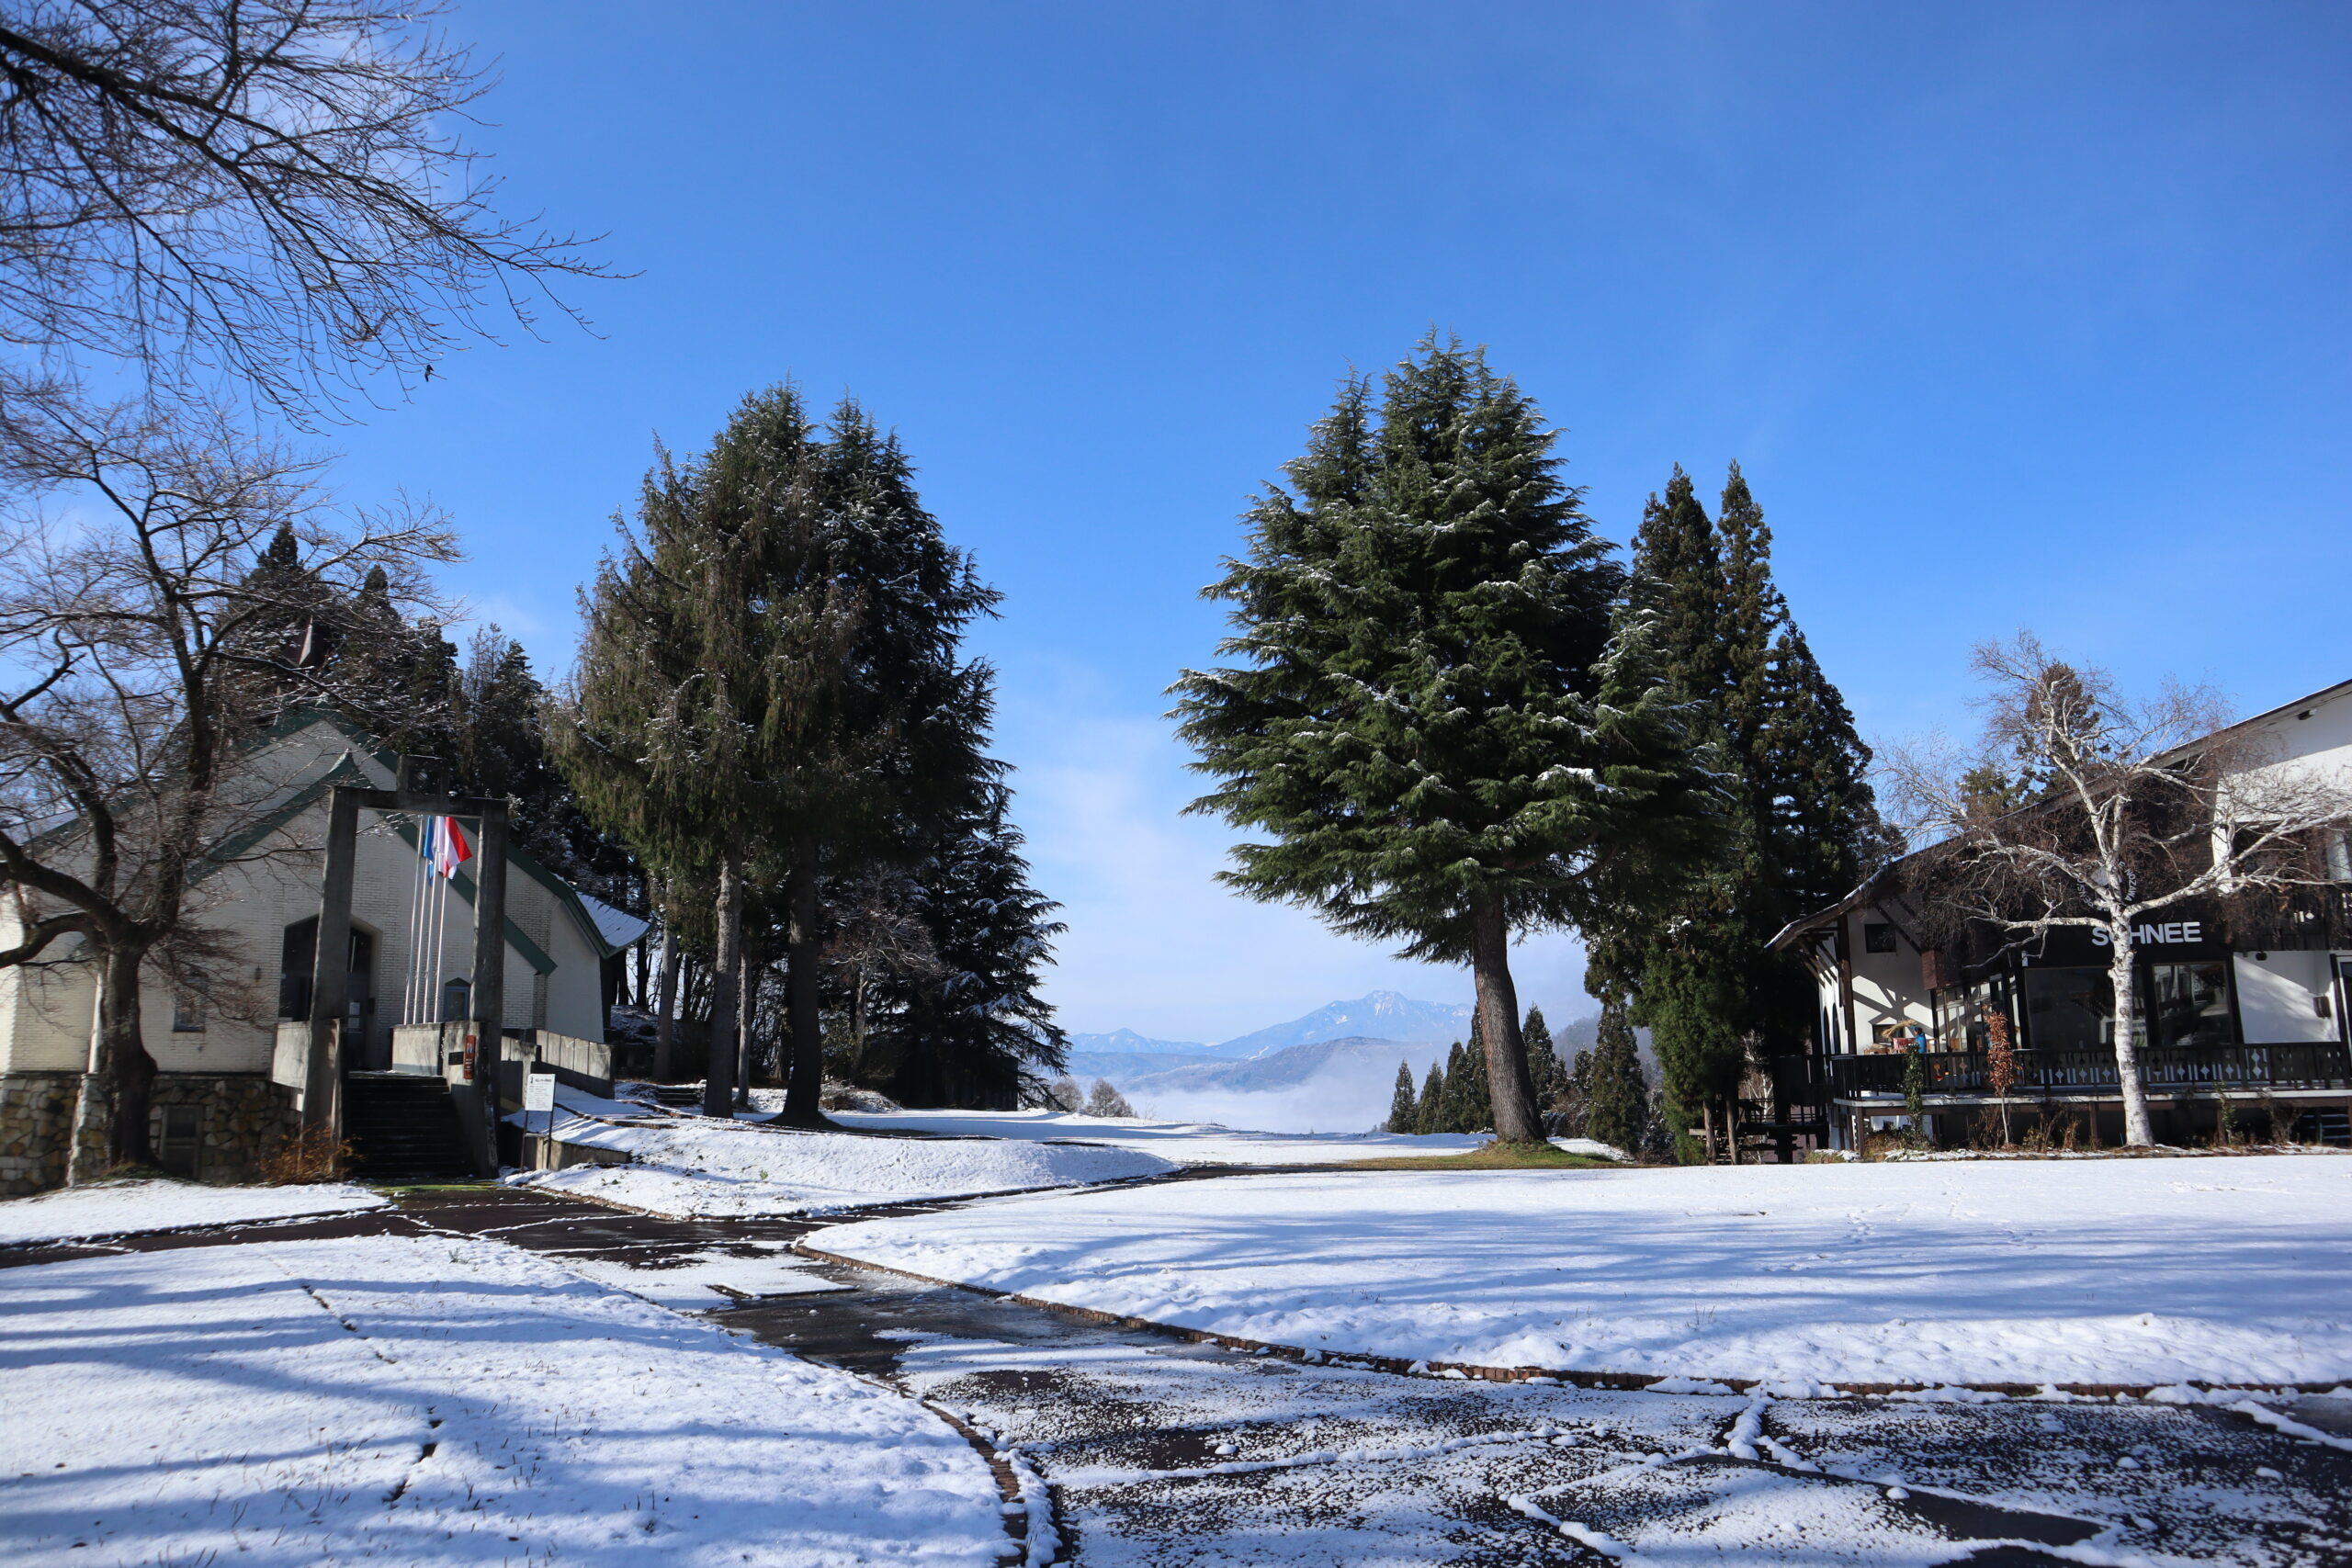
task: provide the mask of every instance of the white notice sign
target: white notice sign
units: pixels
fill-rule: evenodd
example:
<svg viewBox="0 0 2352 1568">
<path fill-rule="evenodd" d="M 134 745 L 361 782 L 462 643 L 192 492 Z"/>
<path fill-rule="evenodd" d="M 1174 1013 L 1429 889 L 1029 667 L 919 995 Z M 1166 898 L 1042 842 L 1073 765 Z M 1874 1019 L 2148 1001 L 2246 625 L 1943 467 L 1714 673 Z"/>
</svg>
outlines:
<svg viewBox="0 0 2352 1568">
<path fill-rule="evenodd" d="M 524 1082 L 524 1107 L 526 1111 L 552 1112 L 555 1102 L 556 1074 L 526 1071 Z"/>
</svg>

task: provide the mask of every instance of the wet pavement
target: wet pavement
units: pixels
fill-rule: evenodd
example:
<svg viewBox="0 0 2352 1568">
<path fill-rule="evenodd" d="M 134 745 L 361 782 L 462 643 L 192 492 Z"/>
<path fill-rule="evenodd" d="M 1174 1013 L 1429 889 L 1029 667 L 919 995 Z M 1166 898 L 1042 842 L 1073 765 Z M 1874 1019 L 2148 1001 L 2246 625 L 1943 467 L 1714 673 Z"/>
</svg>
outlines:
<svg viewBox="0 0 2352 1568">
<path fill-rule="evenodd" d="M 806 1269 L 842 1289 L 752 1300 L 710 1315 L 731 1331 L 895 1387 L 944 1413 L 990 1455 L 1008 1495 L 1032 1497 L 1025 1560 L 1088 1564 L 1533 1564 L 1598 1562 L 1613 1556 L 1834 1563 L 2352 1563 L 2352 1400 L 2307 1398 L 2277 1410 L 2287 1430 L 2226 1406 L 2124 1400 L 1796 1399 L 1486 1383 L 1292 1361 L 1067 1317 L 995 1297 L 829 1262 Z M 391 1212 L 0 1253 L 0 1266 L 107 1252 L 363 1234 L 475 1234 L 546 1254 L 650 1269 L 726 1253 L 766 1258 L 840 1219 L 679 1222 L 522 1190 L 475 1188 L 405 1193 Z M 951 1202 L 859 1210 L 858 1218 L 936 1212 Z"/>
</svg>

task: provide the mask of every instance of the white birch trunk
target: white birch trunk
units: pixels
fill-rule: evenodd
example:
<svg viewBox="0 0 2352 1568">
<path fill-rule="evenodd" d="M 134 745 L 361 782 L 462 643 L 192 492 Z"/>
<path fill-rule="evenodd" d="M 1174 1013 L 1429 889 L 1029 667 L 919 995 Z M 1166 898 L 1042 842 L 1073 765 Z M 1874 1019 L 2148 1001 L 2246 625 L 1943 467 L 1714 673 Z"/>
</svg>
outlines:
<svg viewBox="0 0 2352 1568">
<path fill-rule="evenodd" d="M 105 1174 L 109 1136 L 110 1097 L 104 1050 L 106 965 L 101 962 L 90 964 L 93 976 L 92 1013 L 85 1072 L 80 1080 L 69 1134 L 65 1184 L 69 1187 L 84 1186 Z"/>
<path fill-rule="evenodd" d="M 2107 927 L 2112 945 L 2109 970 L 2113 1001 L 2114 1050 L 2119 1072 L 2119 1087 L 2124 1112 L 2125 1144 L 2130 1146 L 2150 1146 L 2154 1143 L 2135 1037 L 2139 1013 L 2135 980 L 2135 963 L 2130 925 L 2119 918 L 2110 918 Z"/>
</svg>

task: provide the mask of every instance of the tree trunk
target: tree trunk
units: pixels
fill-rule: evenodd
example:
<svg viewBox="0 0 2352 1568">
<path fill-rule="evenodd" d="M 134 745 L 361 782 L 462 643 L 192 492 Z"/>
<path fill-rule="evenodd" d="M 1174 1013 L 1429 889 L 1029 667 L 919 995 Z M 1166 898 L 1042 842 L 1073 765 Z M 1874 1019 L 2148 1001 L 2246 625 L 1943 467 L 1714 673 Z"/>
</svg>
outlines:
<svg viewBox="0 0 2352 1568">
<path fill-rule="evenodd" d="M 731 1118 L 733 1111 L 732 1080 L 736 1054 L 737 997 L 741 970 L 742 889 L 741 861 L 731 850 L 720 857 L 715 908 L 717 933 L 711 973 L 711 1001 L 707 1037 L 704 1111 L 708 1116 Z"/>
<path fill-rule="evenodd" d="M 679 969 L 679 956 L 674 927 L 666 901 L 662 904 L 663 928 L 658 972 L 656 1023 L 653 1074 L 657 1081 L 667 1082 L 674 1076 Z"/>
<path fill-rule="evenodd" d="M 109 1056 L 115 1120 L 109 1149 L 117 1165 L 146 1166 L 153 1163 L 149 1127 L 152 1089 L 158 1066 L 143 1044 L 140 974 L 144 954 L 137 952 L 114 953 L 107 961 L 108 976 L 100 1000 L 106 1047 Z"/>
<path fill-rule="evenodd" d="M 2108 927 L 2112 946 L 2109 971 L 2113 999 L 2114 1045 L 2124 1118 L 2125 1144 L 2132 1146 L 2150 1146 L 2154 1142 L 2135 1038 L 2138 1015 L 2134 958 L 2129 925 L 2112 920 Z"/>
<path fill-rule="evenodd" d="M 754 1064 L 754 1043 L 758 1010 L 759 967 L 745 951 L 739 953 L 739 1023 L 735 1103 L 738 1109 L 749 1109 L 752 1103 L 750 1093 Z"/>
<path fill-rule="evenodd" d="M 92 1013 L 85 1050 L 85 1070 L 80 1077 L 68 1137 L 65 1182 L 68 1187 L 80 1186 L 103 1177 L 107 1167 L 114 1119 L 102 1022 L 106 968 L 102 964 L 92 964 Z"/>
<path fill-rule="evenodd" d="M 68 1151 L 67 1182 L 74 1186 L 98 1178 L 107 1168 L 153 1163 L 148 1124 L 156 1065 L 143 1045 L 139 979 L 143 952 L 107 951 L 94 962 L 93 1016 L 89 1052 L 76 1102 Z"/>
<path fill-rule="evenodd" d="M 786 1107 L 778 1121 L 787 1125 L 815 1127 L 829 1124 L 821 1107 L 823 1059 L 820 1016 L 817 927 L 819 912 L 818 854 L 815 840 L 805 838 L 797 842 L 786 891 L 788 912 L 786 1008 L 790 1062 Z"/>
<path fill-rule="evenodd" d="M 650 1000 L 649 970 L 650 950 L 647 942 L 641 940 L 635 943 L 631 960 L 633 971 L 632 1006 L 644 1010 Z M 640 875 L 640 893 L 648 917 L 658 916 L 657 885 L 651 874 L 648 873 Z"/>
<path fill-rule="evenodd" d="M 1536 1111 L 1533 1087 L 1526 1057 L 1514 987 L 1508 964 L 1509 929 L 1501 897 L 1497 895 L 1481 897 L 1472 908 L 1473 964 L 1479 1030 L 1487 1072 L 1490 1105 L 1497 1139 L 1507 1144 L 1534 1144 L 1545 1141 L 1541 1120 Z"/>
</svg>

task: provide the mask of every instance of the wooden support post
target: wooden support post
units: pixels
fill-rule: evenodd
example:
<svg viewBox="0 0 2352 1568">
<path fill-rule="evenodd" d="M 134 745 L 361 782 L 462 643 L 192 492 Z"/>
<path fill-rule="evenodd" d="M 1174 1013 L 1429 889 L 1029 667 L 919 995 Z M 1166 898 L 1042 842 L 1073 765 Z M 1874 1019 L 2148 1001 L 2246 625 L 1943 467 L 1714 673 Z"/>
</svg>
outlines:
<svg viewBox="0 0 2352 1568">
<path fill-rule="evenodd" d="M 386 790 L 338 785 L 330 787 L 328 841 L 313 960 L 309 1038 L 304 1071 L 303 1122 L 306 1130 L 323 1127 L 339 1136 L 342 1127 L 342 1030 L 348 1003 L 351 917 L 359 810 L 476 818 L 482 823 L 477 852 L 475 976 L 471 991 L 476 1041 L 476 1087 L 484 1114 L 490 1167 L 494 1170 L 503 999 L 507 807 L 503 800 L 437 795 L 408 789 L 403 767 L 400 788 Z"/>
<path fill-rule="evenodd" d="M 474 974 L 470 995 L 477 1039 L 476 1082 L 481 1100 L 486 1143 L 485 1164 L 489 1171 L 498 1170 L 498 1129 L 502 1117 L 503 987 L 505 965 L 504 914 L 508 823 L 504 802 L 482 803 L 476 867 Z"/>
<path fill-rule="evenodd" d="M 306 1131 L 324 1129 L 332 1138 L 341 1134 L 342 1033 L 348 997 L 352 897 L 356 863 L 358 795 L 348 787 L 334 786 L 329 789 L 328 838 L 319 917 L 314 935 L 309 1036 L 303 1084 L 302 1123 Z"/>
</svg>

